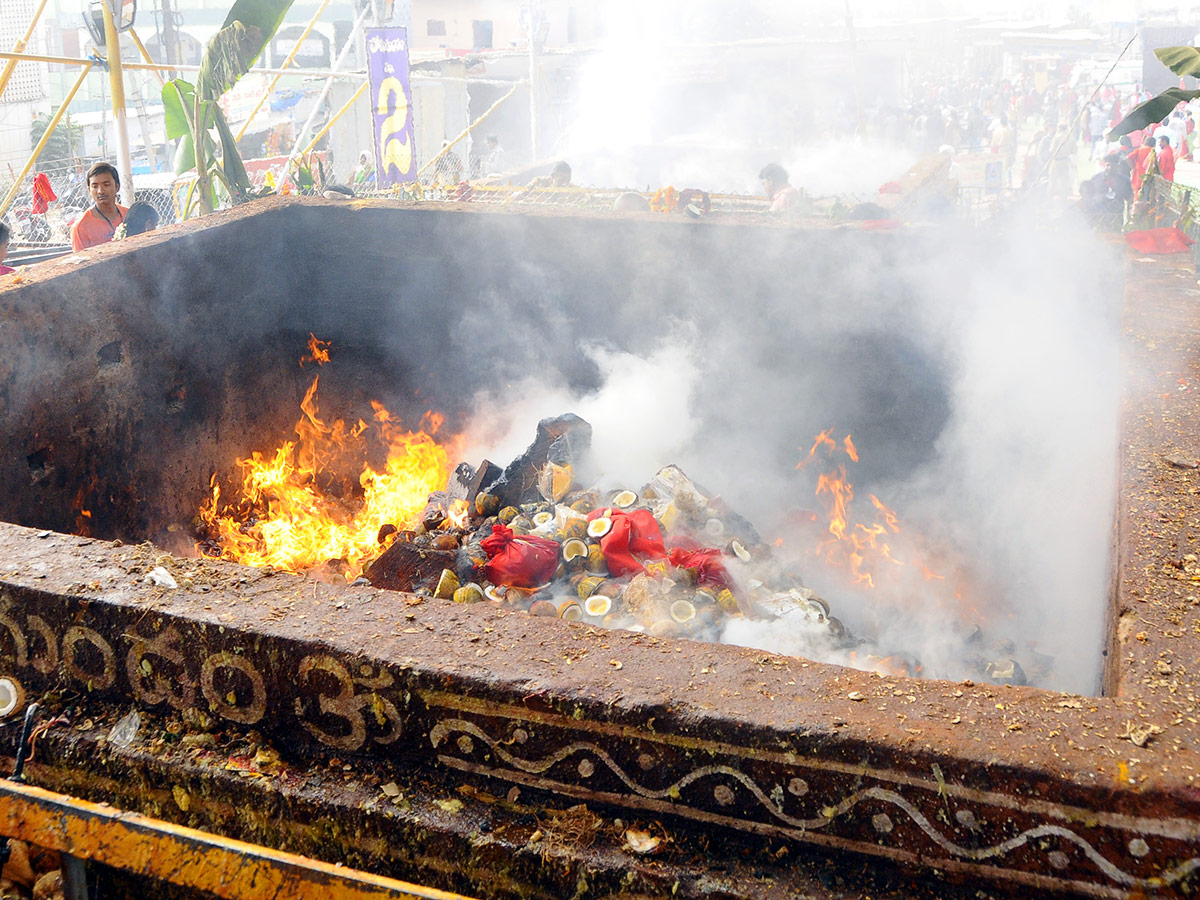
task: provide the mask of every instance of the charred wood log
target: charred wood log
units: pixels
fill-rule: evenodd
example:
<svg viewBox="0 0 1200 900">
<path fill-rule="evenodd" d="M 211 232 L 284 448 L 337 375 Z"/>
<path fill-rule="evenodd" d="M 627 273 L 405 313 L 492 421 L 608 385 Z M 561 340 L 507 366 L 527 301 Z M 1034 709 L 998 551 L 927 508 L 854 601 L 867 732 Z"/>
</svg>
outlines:
<svg viewBox="0 0 1200 900">
<path fill-rule="evenodd" d="M 364 575 L 374 587 L 400 591 L 414 591 L 424 587 L 432 591 L 444 569 L 454 569 L 457 556 L 456 550 L 445 550 L 406 541 L 397 540 L 367 568 Z"/>
<path fill-rule="evenodd" d="M 536 438 L 528 449 L 505 468 L 502 475 L 494 481 L 482 484 L 482 490 L 499 498 L 500 506 L 518 506 L 522 503 L 539 500 L 537 485 L 543 467 L 549 462 L 562 466 L 577 465 L 586 455 L 590 448 L 592 429 L 590 424 L 573 413 L 545 419 L 538 423 Z"/>
</svg>

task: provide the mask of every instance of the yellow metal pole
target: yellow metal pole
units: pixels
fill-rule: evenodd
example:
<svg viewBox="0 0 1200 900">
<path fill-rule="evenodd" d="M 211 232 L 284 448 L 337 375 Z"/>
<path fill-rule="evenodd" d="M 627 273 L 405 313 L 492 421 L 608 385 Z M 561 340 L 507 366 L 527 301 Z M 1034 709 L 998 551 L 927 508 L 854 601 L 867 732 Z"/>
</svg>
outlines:
<svg viewBox="0 0 1200 900">
<path fill-rule="evenodd" d="M 290 53 L 280 68 L 285 71 L 290 67 L 304 42 L 327 6 L 330 0 L 322 0 L 321 4 L 312 17 Z M 279 81 L 283 76 L 282 72 L 275 76 L 264 92 L 236 135 L 235 140 L 241 139 L 251 121 L 271 94 Z"/>
<path fill-rule="evenodd" d="M 523 82 L 516 82 L 508 93 L 500 98 L 486 111 L 444 147 L 422 167 L 416 172 L 417 178 L 432 166 L 475 128 L 488 118 L 503 102 L 513 95 Z"/>
<path fill-rule="evenodd" d="M 280 70 L 274 69 L 255 69 L 258 74 L 275 74 L 300 75 L 327 78 L 336 78 L 366 80 L 366 75 L 362 72 L 355 72 L 307 69 Z M 7 51 L 0 51 L 0 59 L 18 60 L 44 62 L 79 66 L 91 64 L 89 59 L 36 54 L 16 53 Z M 197 72 L 202 68 L 198 65 L 177 64 L 124 63 L 122 68 L 132 70 L 175 71 Z M 482 83 L 499 83 L 487 81 Z"/>
<path fill-rule="evenodd" d="M 25 36 L 16 43 L 13 53 L 19 54 L 23 51 L 34 31 L 42 13 L 49 0 L 42 0 L 33 16 Z M 16 58 L 11 58 L 0 73 L 0 97 L 2 97 L 18 61 Z"/>
<path fill-rule="evenodd" d="M 18 191 L 25 178 L 33 167 L 37 159 L 62 117 L 66 112 L 75 95 L 84 82 L 92 67 L 90 62 L 80 73 L 76 81 L 64 100 L 51 118 L 40 141 L 32 151 L 23 169 L 0 206 L 0 216 L 4 216 Z"/>
<path fill-rule="evenodd" d="M 154 62 L 144 45 L 136 31 L 132 27 L 128 30 L 130 36 L 145 62 L 154 67 L 152 70 L 161 87 L 165 83 L 158 66 Z"/>
<path fill-rule="evenodd" d="M 134 201 L 134 191 L 126 119 L 126 109 L 121 54 L 119 36 L 108 0 L 101 0 L 104 21 L 106 58 L 109 70 L 111 96 L 113 108 L 116 144 L 116 160 L 121 183 L 120 188 L 120 196 L 126 207 Z"/>
<path fill-rule="evenodd" d="M 0 780 L 0 836 L 20 839 L 63 853 L 229 900 L 267 900 L 284 896 L 290 900 L 471 900 L 461 894 L 413 884 L 233 839 L 9 780 Z"/>
<path fill-rule="evenodd" d="M 315 146 L 341 116 L 350 109 L 354 103 L 365 91 L 369 84 L 364 82 L 346 103 L 338 111 L 302 152 L 302 154 L 306 154 L 312 151 Z"/>
</svg>

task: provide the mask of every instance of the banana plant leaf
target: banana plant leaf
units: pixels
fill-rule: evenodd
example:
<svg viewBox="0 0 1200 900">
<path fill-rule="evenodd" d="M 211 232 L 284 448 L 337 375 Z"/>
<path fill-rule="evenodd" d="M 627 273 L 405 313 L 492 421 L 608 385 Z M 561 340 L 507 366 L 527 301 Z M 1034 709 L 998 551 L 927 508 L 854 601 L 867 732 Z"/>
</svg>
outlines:
<svg viewBox="0 0 1200 900">
<path fill-rule="evenodd" d="M 294 164 L 293 178 L 296 183 L 298 189 L 303 192 L 312 190 L 315 186 L 315 180 L 310 166 L 301 164 L 297 160 Z"/>
<path fill-rule="evenodd" d="M 176 149 L 173 161 L 174 173 L 178 175 L 190 171 L 196 167 L 194 143 L 190 134 L 189 134 L 182 137 Z"/>
<path fill-rule="evenodd" d="M 235 138 L 219 106 L 213 103 L 214 120 L 222 148 L 222 159 L 221 166 L 233 200 L 239 203 L 248 197 L 252 188 L 249 177 L 237 148 Z"/>
<path fill-rule="evenodd" d="M 236 0 L 223 23 L 223 29 L 238 20 L 248 27 L 255 27 L 266 36 L 264 43 L 274 35 L 295 0 Z"/>
<path fill-rule="evenodd" d="M 1125 134 L 1142 129 L 1153 123 L 1160 122 L 1168 116 L 1180 102 L 1187 102 L 1200 96 L 1200 90 L 1188 90 L 1171 88 L 1135 107 L 1108 133 L 1108 139 L 1113 140 Z"/>
<path fill-rule="evenodd" d="M 231 9 L 222 28 L 207 44 L 202 59 L 196 87 L 202 98 L 215 100 L 233 86 L 253 65 L 279 26 L 294 0 L 237 0 Z"/>
<path fill-rule="evenodd" d="M 1154 50 L 1155 56 L 1165 65 L 1178 75 L 1200 77 L 1200 48 L 1188 46 L 1173 46 Z"/>
<path fill-rule="evenodd" d="M 191 135 L 194 100 L 194 86 L 182 79 L 175 79 L 164 83 L 161 94 L 164 107 L 164 120 L 168 140 Z"/>
</svg>

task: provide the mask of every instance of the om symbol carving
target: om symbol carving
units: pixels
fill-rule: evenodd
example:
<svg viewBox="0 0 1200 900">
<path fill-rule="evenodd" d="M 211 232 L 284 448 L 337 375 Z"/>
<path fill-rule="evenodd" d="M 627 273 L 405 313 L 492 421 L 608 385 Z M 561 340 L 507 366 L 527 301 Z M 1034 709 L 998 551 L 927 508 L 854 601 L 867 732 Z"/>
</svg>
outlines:
<svg viewBox="0 0 1200 900">
<path fill-rule="evenodd" d="M 191 707 L 195 699 L 196 685 L 187 668 L 187 662 L 181 646 L 182 639 L 175 627 L 169 627 L 154 637 L 137 637 L 127 655 L 125 669 L 128 680 L 135 695 L 142 703 L 151 706 L 166 702 L 178 711 Z M 166 666 L 151 662 L 151 658 L 164 660 L 174 667 L 178 690 L 174 689 Z"/>
<path fill-rule="evenodd" d="M 331 733 L 305 717 L 304 705 L 299 697 L 295 700 L 296 713 L 302 724 L 310 733 L 324 744 L 345 751 L 357 751 L 366 742 L 367 726 L 363 710 L 370 708 L 378 725 L 389 726 L 388 732 L 373 739 L 379 744 L 389 744 L 401 736 L 401 717 L 392 702 L 375 691 L 390 684 L 392 679 L 386 676 L 379 679 L 355 679 L 341 662 L 327 655 L 305 657 L 301 662 L 298 671 L 298 678 L 301 689 L 308 685 L 317 686 L 318 710 L 322 716 L 339 718 L 346 723 L 345 733 L 337 734 Z M 371 689 L 369 693 L 355 694 L 356 682 Z M 323 675 L 319 680 L 315 676 L 319 673 Z"/>
<path fill-rule="evenodd" d="M 85 626 L 76 625 L 67 629 L 62 638 L 62 662 L 65 669 L 72 678 L 88 684 L 94 689 L 107 689 L 114 684 L 116 677 L 116 669 L 114 652 L 108 642 L 95 630 Z M 78 664 L 82 652 L 81 647 L 90 647 L 99 655 L 101 663 L 101 672 L 89 671 Z"/>
<path fill-rule="evenodd" d="M 255 724 L 262 718 L 266 710 L 267 695 L 263 678 L 250 661 L 227 651 L 222 651 L 208 657 L 202 665 L 201 674 L 201 690 L 214 712 L 224 718 L 243 724 Z M 222 696 L 216 685 L 216 673 L 223 670 L 240 673 L 249 684 L 251 691 L 249 703 L 242 704 L 235 690 L 230 690 Z"/>
</svg>

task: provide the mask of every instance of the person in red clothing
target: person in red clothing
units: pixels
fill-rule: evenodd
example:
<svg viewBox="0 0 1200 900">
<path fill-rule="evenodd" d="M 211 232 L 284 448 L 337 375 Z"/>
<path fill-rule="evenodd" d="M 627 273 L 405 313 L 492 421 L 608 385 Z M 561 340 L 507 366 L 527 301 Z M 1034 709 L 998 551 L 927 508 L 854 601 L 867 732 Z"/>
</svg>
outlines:
<svg viewBox="0 0 1200 900">
<path fill-rule="evenodd" d="M 1154 141 L 1152 137 L 1146 136 L 1143 141 L 1142 145 L 1131 151 L 1127 157 L 1132 173 L 1131 178 L 1132 188 L 1135 198 L 1140 191 L 1145 176 L 1152 166 L 1154 158 Z"/>
<path fill-rule="evenodd" d="M 1170 139 L 1165 135 L 1158 137 L 1157 163 L 1160 175 L 1165 181 L 1173 181 L 1175 166 L 1175 157 L 1170 145 Z"/>
<path fill-rule="evenodd" d="M 118 205 L 117 199 L 120 184 L 118 170 L 110 163 L 100 162 L 92 165 L 87 172 L 87 185 L 94 204 L 77 219 L 71 229 L 72 247 L 76 251 L 111 241 L 115 231 L 124 220 L 128 208 Z"/>
</svg>

